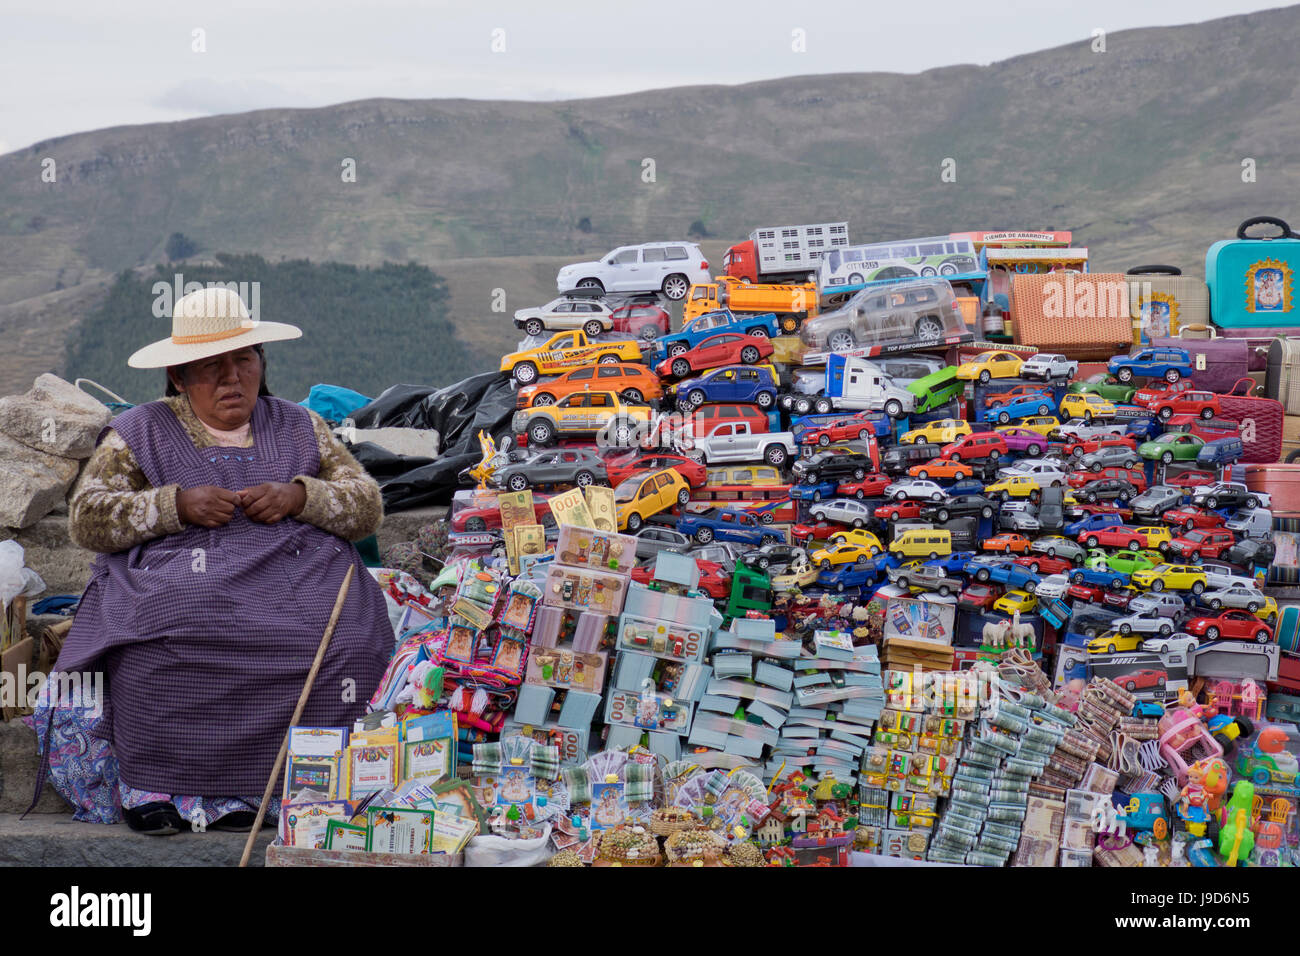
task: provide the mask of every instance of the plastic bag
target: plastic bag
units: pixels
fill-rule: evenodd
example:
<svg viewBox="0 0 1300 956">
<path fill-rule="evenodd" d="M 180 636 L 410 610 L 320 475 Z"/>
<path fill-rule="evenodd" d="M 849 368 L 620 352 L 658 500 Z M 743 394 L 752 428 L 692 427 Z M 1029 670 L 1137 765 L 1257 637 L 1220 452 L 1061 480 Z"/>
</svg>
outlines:
<svg viewBox="0 0 1300 956">
<path fill-rule="evenodd" d="M 534 839 L 516 840 L 490 835 L 480 835 L 471 839 L 465 849 L 465 867 L 527 867 L 544 865 L 553 854 L 549 845 L 552 827 L 549 821 L 543 825 L 543 836 Z"/>
<path fill-rule="evenodd" d="M 361 442 L 350 446 L 351 453 L 367 472 L 378 481 L 400 475 L 419 467 L 433 463 L 434 459 L 420 456 L 408 456 L 397 454 L 373 442 Z"/>
<path fill-rule="evenodd" d="M 7 609 L 10 603 L 18 596 L 33 597 L 45 590 L 46 586 L 42 578 L 34 571 L 25 567 L 24 549 L 15 540 L 0 541 L 0 605 Z"/>
<path fill-rule="evenodd" d="M 370 398 L 350 389 L 330 384 L 318 384 L 312 386 L 307 397 L 300 404 L 315 412 L 328 422 L 341 422 L 353 412 L 371 402 Z"/>
</svg>

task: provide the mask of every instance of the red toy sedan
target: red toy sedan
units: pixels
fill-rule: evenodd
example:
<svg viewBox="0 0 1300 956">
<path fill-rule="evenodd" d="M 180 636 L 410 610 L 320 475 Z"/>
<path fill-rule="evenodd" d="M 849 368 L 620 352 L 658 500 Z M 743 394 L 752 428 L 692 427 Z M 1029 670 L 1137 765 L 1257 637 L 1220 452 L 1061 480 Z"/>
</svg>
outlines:
<svg viewBox="0 0 1300 956">
<path fill-rule="evenodd" d="M 1117 684 L 1131 692 L 1140 689 L 1154 687 L 1163 687 L 1167 679 L 1166 671 L 1147 668 L 1114 677 L 1113 679 Z"/>
<path fill-rule="evenodd" d="M 636 471 L 669 468 L 676 469 L 692 488 L 704 487 L 707 480 L 707 466 L 686 456 L 669 453 L 620 452 L 605 459 L 608 482 L 613 487 L 617 487 L 623 480 Z"/>
<path fill-rule="evenodd" d="M 1068 573 L 1074 566 L 1070 560 L 1037 554 L 1019 556 L 1014 559 L 1015 564 L 1028 568 L 1031 572 L 1041 575 L 1048 575 L 1058 573 Z"/>
<path fill-rule="evenodd" d="M 1089 548 L 1105 547 L 1112 548 L 1125 548 L 1131 550 L 1138 550 L 1145 547 L 1147 542 L 1146 535 L 1138 532 L 1132 527 L 1122 526 L 1086 531 L 1080 534 L 1077 539 L 1079 543 Z"/>
<path fill-rule="evenodd" d="M 490 506 L 463 508 L 457 511 L 451 520 L 451 531 L 456 532 L 466 532 L 475 533 L 502 528 L 502 520 L 499 507 L 494 504 Z M 552 520 L 549 503 L 534 497 L 534 507 L 536 523 L 542 524 L 544 518 Z"/>
<path fill-rule="evenodd" d="M 1216 528 L 1225 525 L 1225 519 L 1217 513 L 1195 506 L 1190 505 L 1168 511 L 1161 515 L 1160 520 L 1172 526 L 1180 526 L 1186 531 L 1190 531 L 1196 528 Z"/>
<path fill-rule="evenodd" d="M 790 529 L 791 538 L 798 543 L 803 544 L 811 540 L 829 541 L 833 535 L 843 533 L 845 527 L 835 523 L 823 521 L 811 524 L 795 524 Z"/>
<path fill-rule="evenodd" d="M 1269 643 L 1273 638 L 1273 631 L 1255 616 L 1246 611 L 1234 609 L 1223 611 L 1216 615 L 1193 618 L 1182 627 L 1187 633 L 1211 640 L 1216 640 L 1221 638 L 1256 642 L 1262 644 Z"/>
<path fill-rule="evenodd" d="M 1069 597 L 1091 603 L 1101 603 L 1106 593 L 1105 589 L 1100 587 L 1081 583 L 1069 585 L 1066 592 Z"/>
<path fill-rule="evenodd" d="M 824 447 L 836 442 L 856 440 L 867 441 L 874 437 L 875 433 L 870 418 L 874 413 L 868 411 L 807 428 L 800 433 L 798 440 L 799 444 L 813 444 Z"/>
<path fill-rule="evenodd" d="M 1209 472 L 1200 470 L 1189 470 L 1164 479 L 1163 484 L 1180 488 L 1194 488 L 1201 485 L 1212 483 L 1218 480 L 1217 476 Z"/>
<path fill-rule="evenodd" d="M 1139 494 L 1147 489 L 1147 481 L 1144 472 L 1138 468 L 1127 468 L 1116 466 L 1112 466 L 1093 470 L 1080 470 L 1072 472 L 1068 477 L 1068 483 L 1071 488 L 1078 489 L 1093 481 L 1114 478 L 1129 482 Z"/>
<path fill-rule="evenodd" d="M 656 372 L 662 377 L 673 376 L 681 379 L 695 372 L 736 364 L 755 365 L 772 354 L 774 346 L 766 336 L 753 336 L 735 332 L 727 332 L 707 337 L 693 348 L 662 361 L 656 367 Z"/>
<path fill-rule="evenodd" d="M 905 500 L 888 503 L 875 509 L 875 516 L 888 521 L 896 521 L 908 518 L 919 518 L 922 502 L 911 500 Z"/>
<path fill-rule="evenodd" d="M 619 333 L 631 335 L 643 340 L 650 341 L 668 333 L 671 327 L 669 313 L 657 305 L 642 303 L 631 303 L 614 310 L 611 315 L 613 322 L 612 330 Z"/>
<path fill-rule="evenodd" d="M 867 474 L 862 481 L 837 485 L 836 494 L 840 496 L 852 496 L 859 500 L 868 497 L 881 497 L 892 480 L 888 476 L 880 474 Z"/>
<path fill-rule="evenodd" d="M 987 609 L 991 609 L 993 605 L 1003 593 L 1003 588 L 999 585 L 973 582 L 959 595 L 958 606 L 964 610 L 976 611 Z"/>
</svg>

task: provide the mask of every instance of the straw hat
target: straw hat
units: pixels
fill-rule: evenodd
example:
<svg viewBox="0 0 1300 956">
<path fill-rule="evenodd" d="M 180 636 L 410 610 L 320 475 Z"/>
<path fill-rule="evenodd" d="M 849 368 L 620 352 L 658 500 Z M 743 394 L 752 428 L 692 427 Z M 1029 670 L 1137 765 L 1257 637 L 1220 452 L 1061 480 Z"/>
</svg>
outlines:
<svg viewBox="0 0 1300 956">
<path fill-rule="evenodd" d="M 194 291 L 181 297 L 173 308 L 171 336 L 148 345 L 134 353 L 127 361 L 132 368 L 159 368 L 183 364 L 227 352 L 266 342 L 299 338 L 303 332 L 291 324 L 253 320 L 240 296 L 233 290 L 223 287 L 213 287 Z"/>
</svg>

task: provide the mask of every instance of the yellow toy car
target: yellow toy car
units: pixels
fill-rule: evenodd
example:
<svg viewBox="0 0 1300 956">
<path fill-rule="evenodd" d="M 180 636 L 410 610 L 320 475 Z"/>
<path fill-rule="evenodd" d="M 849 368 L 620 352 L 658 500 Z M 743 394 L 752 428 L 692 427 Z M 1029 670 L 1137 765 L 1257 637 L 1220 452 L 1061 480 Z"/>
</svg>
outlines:
<svg viewBox="0 0 1300 956">
<path fill-rule="evenodd" d="M 637 532 L 649 517 L 677 505 L 686 505 L 690 500 L 690 486 L 678 472 L 670 467 L 652 471 L 634 473 L 618 485 L 614 492 L 619 530 Z"/>
<path fill-rule="evenodd" d="M 928 442 L 947 444 L 972 433 L 973 430 L 969 422 L 957 419 L 940 419 L 911 430 L 902 435 L 900 439 L 900 444 Z"/>
<path fill-rule="evenodd" d="M 1177 565 L 1165 563 L 1151 569 L 1134 572 L 1131 576 L 1132 583 L 1139 587 L 1155 591 L 1172 590 L 1191 590 L 1193 594 L 1200 594 L 1206 587 L 1206 576 L 1204 570 L 1193 565 Z"/>
<path fill-rule="evenodd" d="M 971 361 L 959 365 L 956 370 L 956 378 L 964 380 L 977 380 L 984 385 L 994 378 L 1011 378 L 1018 377 L 1024 361 L 1018 354 L 1002 350 L 993 350 L 982 353 Z"/>
<path fill-rule="evenodd" d="M 1037 600 L 1034 596 L 1023 590 L 1014 589 L 1007 592 L 993 603 L 993 609 L 1009 615 L 1016 613 L 1026 614 L 1037 608 Z"/>
<path fill-rule="evenodd" d="M 858 563 L 864 563 L 872 558 L 873 553 L 870 547 L 852 543 L 843 543 L 814 551 L 810 556 L 811 563 L 822 570 L 828 570 L 836 566 Z"/>
<path fill-rule="evenodd" d="M 810 563 L 800 567 L 796 570 L 788 570 L 784 573 L 771 577 L 770 582 L 773 589 L 780 591 L 790 590 L 797 587 L 802 589 L 814 583 L 820 574 L 820 569 L 815 565 Z"/>
<path fill-rule="evenodd" d="M 985 494 L 990 495 L 1021 499 L 1030 498 L 1037 495 L 1041 492 L 1041 486 L 1037 480 L 1029 476 L 1012 476 L 985 486 Z"/>
<path fill-rule="evenodd" d="M 884 547 L 878 538 L 873 532 L 863 529 L 850 529 L 833 533 L 830 539 L 832 544 L 853 544 L 867 549 L 873 556 L 883 552 Z"/>
<path fill-rule="evenodd" d="M 1265 604 L 1255 612 L 1257 617 L 1266 623 L 1271 627 L 1276 624 L 1278 613 L 1278 606 L 1276 601 L 1272 596 L 1266 595 L 1264 597 Z"/>
<path fill-rule="evenodd" d="M 1111 633 L 1092 639 L 1087 643 L 1086 648 L 1089 653 L 1112 653 L 1134 651 L 1140 649 L 1144 635 L 1137 633 L 1126 635 L 1115 633 Z"/>
<path fill-rule="evenodd" d="M 1016 423 L 1015 427 L 1034 431 L 1045 437 L 1049 437 L 1052 431 L 1058 428 L 1061 423 L 1059 419 L 1053 416 L 1033 416 L 1021 420 Z"/>
<path fill-rule="evenodd" d="M 511 423 L 514 433 L 527 436 L 528 443 L 539 446 L 546 445 L 561 436 L 603 436 L 607 444 L 625 447 L 635 444 L 639 428 L 650 421 L 652 411 L 649 406 L 625 404 L 614 392 L 585 391 L 572 393 L 553 405 L 527 408 L 516 412 Z"/>
<path fill-rule="evenodd" d="M 532 349 L 506 354 L 501 360 L 500 371 L 510 373 L 519 385 L 529 385 L 536 381 L 539 375 L 554 375 L 574 367 L 595 363 L 640 362 L 642 358 L 641 348 L 637 341 L 631 340 L 594 343 L 580 329 L 556 333 L 542 345 Z"/>
<path fill-rule="evenodd" d="M 1136 533 L 1142 535 L 1148 549 L 1158 549 L 1163 550 L 1163 546 L 1168 544 L 1172 539 L 1172 534 L 1168 526 L 1140 526 L 1133 529 Z"/>
<path fill-rule="evenodd" d="M 1073 417 L 1082 419 L 1086 422 L 1090 422 L 1095 418 L 1110 418 L 1115 416 L 1117 410 L 1113 403 L 1095 394 L 1070 393 L 1065 395 L 1062 399 L 1059 406 L 1060 418 L 1065 421 Z"/>
</svg>

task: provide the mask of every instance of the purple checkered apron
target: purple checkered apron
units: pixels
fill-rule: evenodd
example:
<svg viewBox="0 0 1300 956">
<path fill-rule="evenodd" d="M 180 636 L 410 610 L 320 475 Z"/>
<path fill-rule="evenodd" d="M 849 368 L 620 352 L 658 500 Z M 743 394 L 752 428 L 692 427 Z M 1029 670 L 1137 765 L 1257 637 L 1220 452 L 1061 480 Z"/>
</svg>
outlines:
<svg viewBox="0 0 1300 956">
<path fill-rule="evenodd" d="M 305 725 L 350 726 L 376 687 L 392 649 L 393 637 L 382 593 L 350 542 L 290 517 L 270 526 L 250 521 L 239 508 L 229 524 L 212 530 L 195 526 L 98 559 L 55 669 L 62 672 L 105 670 L 112 745 L 124 784 L 141 790 L 207 796 L 262 793 L 348 565 L 357 568 L 351 588 L 301 721 Z M 261 397 L 252 416 L 253 448 L 196 447 L 172 411 L 162 401 L 141 405 L 120 415 L 113 423 L 152 485 L 216 485 L 232 490 L 319 473 L 319 453 L 310 417 L 303 408 L 280 399 Z"/>
</svg>

